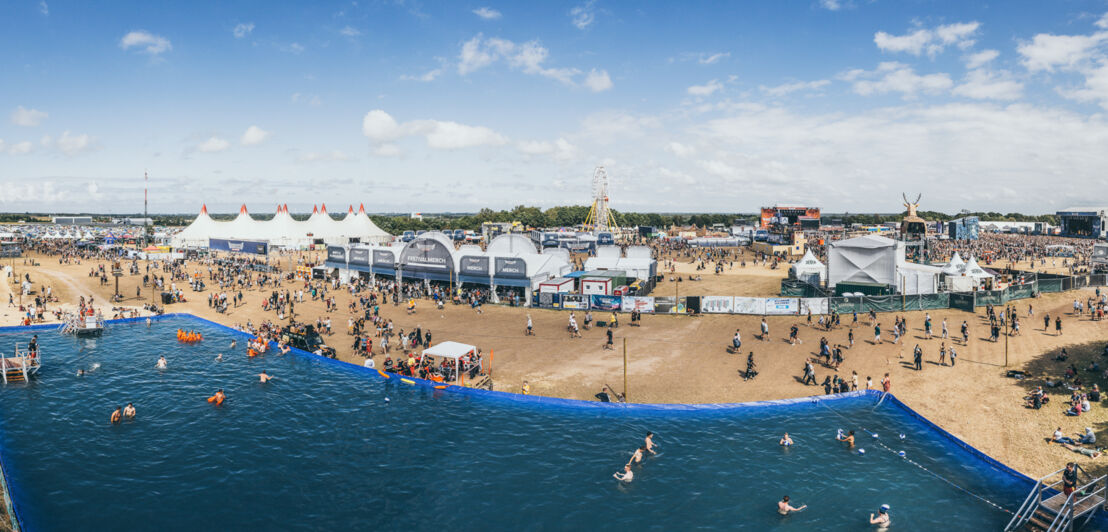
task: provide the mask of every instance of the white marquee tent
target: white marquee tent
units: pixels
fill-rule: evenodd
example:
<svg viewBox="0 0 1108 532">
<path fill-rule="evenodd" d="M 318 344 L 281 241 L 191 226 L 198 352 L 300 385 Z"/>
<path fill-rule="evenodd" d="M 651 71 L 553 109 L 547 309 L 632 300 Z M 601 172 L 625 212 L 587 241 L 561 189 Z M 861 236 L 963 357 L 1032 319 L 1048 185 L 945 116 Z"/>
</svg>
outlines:
<svg viewBox="0 0 1108 532">
<path fill-rule="evenodd" d="M 826 266 L 816 258 L 811 249 L 808 249 L 802 258 L 796 263 L 790 267 L 790 277 L 812 284 L 819 285 L 826 279 Z"/>
<path fill-rule="evenodd" d="M 898 258 L 903 256 L 902 246 L 892 239 L 875 235 L 868 235 L 860 237 L 832 242 L 828 252 L 828 288 L 834 288 L 839 282 L 859 282 L 898 285 L 897 270 Z"/>
<path fill-rule="evenodd" d="M 297 248 L 320 242 L 328 244 L 344 244 L 355 242 L 383 244 L 392 241 L 392 236 L 380 229 L 366 214 L 363 205 L 356 214 L 351 207 L 346 217 L 337 221 L 327 214 L 325 204 L 321 209 L 313 208 L 313 215 L 307 221 L 297 221 L 290 215 L 287 205 L 279 206 L 274 218 L 262 222 L 251 217 L 243 204 L 236 219 L 229 222 L 211 220 L 205 205 L 191 224 L 170 238 L 171 245 L 178 247 L 204 248 L 208 246 L 209 239 L 264 240 L 273 246 Z"/>
</svg>

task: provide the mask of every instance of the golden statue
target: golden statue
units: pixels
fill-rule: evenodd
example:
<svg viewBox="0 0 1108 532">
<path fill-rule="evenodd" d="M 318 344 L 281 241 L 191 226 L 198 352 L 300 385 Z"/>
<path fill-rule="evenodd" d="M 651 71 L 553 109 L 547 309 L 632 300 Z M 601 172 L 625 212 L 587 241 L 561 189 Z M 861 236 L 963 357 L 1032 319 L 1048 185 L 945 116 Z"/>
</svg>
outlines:
<svg viewBox="0 0 1108 532">
<path fill-rule="evenodd" d="M 919 194 L 916 199 L 915 202 L 911 202 L 907 199 L 906 195 L 902 193 L 902 197 L 904 200 L 904 205 L 908 210 L 907 214 L 906 219 L 918 219 L 917 210 L 922 194 Z"/>
</svg>

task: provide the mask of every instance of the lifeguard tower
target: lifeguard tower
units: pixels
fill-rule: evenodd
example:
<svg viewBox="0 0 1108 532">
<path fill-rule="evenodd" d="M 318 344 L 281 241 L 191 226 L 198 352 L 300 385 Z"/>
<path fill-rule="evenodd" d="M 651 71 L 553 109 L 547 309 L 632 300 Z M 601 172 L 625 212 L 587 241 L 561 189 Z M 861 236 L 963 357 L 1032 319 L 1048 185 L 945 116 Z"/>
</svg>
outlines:
<svg viewBox="0 0 1108 532">
<path fill-rule="evenodd" d="M 41 365 L 41 353 L 36 353 L 32 354 L 25 345 L 15 343 L 14 357 L 0 356 L 0 374 L 5 384 L 12 382 L 27 382 L 31 376 L 36 375 Z"/>
</svg>

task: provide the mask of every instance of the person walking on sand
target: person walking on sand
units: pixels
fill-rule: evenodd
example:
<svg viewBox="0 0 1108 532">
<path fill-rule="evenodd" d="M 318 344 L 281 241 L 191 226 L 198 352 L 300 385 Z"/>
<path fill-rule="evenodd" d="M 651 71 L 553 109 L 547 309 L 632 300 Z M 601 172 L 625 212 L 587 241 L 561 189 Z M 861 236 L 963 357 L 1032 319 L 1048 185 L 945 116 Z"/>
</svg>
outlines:
<svg viewBox="0 0 1108 532">
<path fill-rule="evenodd" d="M 1055 329 L 1057 337 L 1062 335 L 1062 321 L 1060 316 L 1059 316 L 1055 318 Z"/>
<path fill-rule="evenodd" d="M 874 327 L 874 339 L 873 343 L 876 345 L 881 343 L 881 327 L 880 323 L 876 323 Z"/>
</svg>

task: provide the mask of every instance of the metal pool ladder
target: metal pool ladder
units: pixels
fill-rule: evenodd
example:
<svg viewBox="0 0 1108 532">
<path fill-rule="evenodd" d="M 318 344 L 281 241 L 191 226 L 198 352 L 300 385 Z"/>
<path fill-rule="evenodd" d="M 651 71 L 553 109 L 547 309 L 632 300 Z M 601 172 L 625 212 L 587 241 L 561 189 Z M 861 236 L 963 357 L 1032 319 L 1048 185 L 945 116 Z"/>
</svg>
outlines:
<svg viewBox="0 0 1108 532">
<path fill-rule="evenodd" d="M 33 357 L 26 347 L 21 347 L 21 344 L 15 343 L 14 357 L 5 357 L 0 354 L 0 376 L 5 384 L 12 382 L 24 382 L 28 381 L 30 376 L 35 375 L 41 366 L 41 353 L 36 353 Z"/>
<path fill-rule="evenodd" d="M 1062 482 L 1061 476 L 1065 469 L 1061 469 L 1039 479 L 1019 509 L 1005 528 L 1005 532 L 1020 530 L 1043 530 L 1048 532 L 1073 530 L 1076 522 L 1081 517 L 1085 518 L 1079 526 L 1088 522 L 1096 512 L 1104 507 L 1108 476 L 1093 478 L 1079 465 L 1075 465 L 1079 475 L 1079 482 L 1084 478 L 1083 484 L 1067 497 L 1060 489 Z"/>
</svg>

